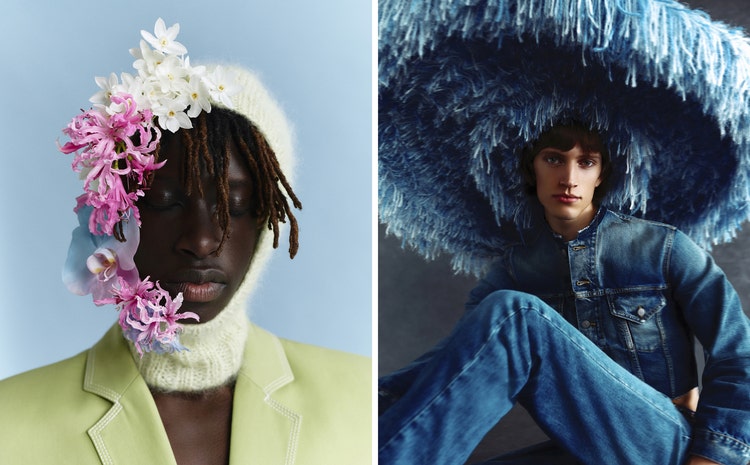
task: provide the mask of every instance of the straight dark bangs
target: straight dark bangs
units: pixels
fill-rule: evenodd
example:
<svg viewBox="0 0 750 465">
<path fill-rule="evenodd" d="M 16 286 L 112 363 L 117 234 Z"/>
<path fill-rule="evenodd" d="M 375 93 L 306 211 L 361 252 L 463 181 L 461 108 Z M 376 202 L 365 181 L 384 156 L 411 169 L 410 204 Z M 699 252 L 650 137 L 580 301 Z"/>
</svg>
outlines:
<svg viewBox="0 0 750 465">
<path fill-rule="evenodd" d="M 583 151 L 587 153 L 596 153 L 605 154 L 606 150 L 599 135 L 591 131 L 580 125 L 560 125 L 552 128 L 548 131 L 542 134 L 538 140 L 533 145 L 531 153 L 536 154 L 544 148 L 553 148 L 562 151 L 569 151 L 579 143 Z"/>
</svg>

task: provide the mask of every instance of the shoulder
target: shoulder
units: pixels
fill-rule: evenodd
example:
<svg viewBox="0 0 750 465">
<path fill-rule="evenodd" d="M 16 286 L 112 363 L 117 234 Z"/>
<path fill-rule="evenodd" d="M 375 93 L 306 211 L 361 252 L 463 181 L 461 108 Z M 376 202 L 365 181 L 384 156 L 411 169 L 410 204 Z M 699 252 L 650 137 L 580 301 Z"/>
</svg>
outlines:
<svg viewBox="0 0 750 465">
<path fill-rule="evenodd" d="M 306 364 L 314 363 L 324 365 L 329 365 L 339 366 L 346 370 L 355 369 L 369 369 L 371 359 L 364 356 L 337 350 L 286 339 L 280 338 L 281 343 L 290 359 L 298 357 L 305 360 Z"/>
<path fill-rule="evenodd" d="M 362 396 L 368 396 L 371 388 L 371 359 L 367 357 L 290 340 L 280 339 L 282 345 L 296 382 L 309 386 L 314 385 L 335 391 L 346 391 Z"/>
<path fill-rule="evenodd" d="M 87 351 L 61 361 L 25 372 L 0 381 L 0 410 L 7 413 L 6 407 L 10 409 L 15 404 L 19 404 L 18 399 L 31 398 L 42 402 L 47 399 L 46 395 L 54 393 L 56 397 L 74 390 L 80 390 L 83 383 Z"/>
<path fill-rule="evenodd" d="M 279 389 L 278 393 L 295 399 L 299 406 L 304 405 L 308 412 L 319 411 L 332 418 L 337 416 L 348 419 L 369 418 L 372 395 L 372 366 L 370 358 L 280 338 L 294 381 Z"/>
<path fill-rule="evenodd" d="M 300 414 L 304 425 L 300 433 L 299 446 L 300 457 L 328 457 L 322 463 L 368 463 L 371 457 L 372 397 L 372 371 L 370 358 L 284 339 L 280 339 L 294 380 L 275 391 L 273 397 Z"/>
<path fill-rule="evenodd" d="M 352 404 L 365 403 L 370 404 L 372 372 L 370 358 L 340 351 L 282 338 L 251 323 L 241 375 L 249 379 L 264 390 L 273 390 L 274 395 L 286 398 L 293 404 L 315 409 L 324 405 L 344 402 Z"/>
<path fill-rule="evenodd" d="M 662 230 L 665 232 L 673 232 L 677 231 L 677 228 L 668 224 L 656 221 L 641 218 L 607 209 L 604 217 L 600 226 L 625 225 L 644 230 Z"/>
<path fill-rule="evenodd" d="M 665 223 L 641 218 L 617 212 L 607 210 L 597 230 L 600 244 L 605 247 L 615 247 L 624 252 L 629 250 L 641 257 L 648 254 L 661 256 L 671 248 L 676 235 L 680 234 L 676 227 Z"/>
<path fill-rule="evenodd" d="M 107 410 L 108 406 L 102 399 L 83 391 L 87 353 L 84 352 L 71 358 L 8 378 L 0 382 L 0 450 L 11 451 L 11 458 L 19 463 L 39 463 L 62 454 L 74 454 L 82 459 L 92 454 L 92 445 L 83 432 L 93 424 L 92 418 Z"/>
</svg>

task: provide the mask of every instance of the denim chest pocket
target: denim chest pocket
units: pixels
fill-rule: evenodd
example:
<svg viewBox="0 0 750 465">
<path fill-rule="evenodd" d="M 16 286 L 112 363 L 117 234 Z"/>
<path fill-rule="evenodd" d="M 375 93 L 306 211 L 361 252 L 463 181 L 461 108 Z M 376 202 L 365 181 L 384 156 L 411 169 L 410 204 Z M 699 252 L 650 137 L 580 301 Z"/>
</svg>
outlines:
<svg viewBox="0 0 750 465">
<path fill-rule="evenodd" d="M 625 347 L 630 350 L 645 351 L 654 351 L 661 348 L 662 334 L 661 334 L 659 313 L 666 305 L 666 299 L 660 291 L 646 291 L 611 295 L 609 299 L 610 312 L 614 319 Z"/>
</svg>

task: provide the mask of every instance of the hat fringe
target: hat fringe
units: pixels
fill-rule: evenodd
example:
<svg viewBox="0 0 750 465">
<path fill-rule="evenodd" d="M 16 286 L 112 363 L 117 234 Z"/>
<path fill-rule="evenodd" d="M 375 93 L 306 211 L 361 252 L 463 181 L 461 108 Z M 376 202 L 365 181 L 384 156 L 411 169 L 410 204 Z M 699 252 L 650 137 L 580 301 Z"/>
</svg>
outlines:
<svg viewBox="0 0 750 465">
<path fill-rule="evenodd" d="M 619 180 L 605 201 L 609 206 L 635 215 L 675 224 L 703 247 L 732 240 L 743 222 L 750 218 L 748 173 L 750 166 L 750 43 L 739 28 L 731 28 L 675 1 L 631 0 L 506 0 L 427 1 L 381 0 L 379 26 L 379 187 L 380 217 L 389 230 L 428 259 L 449 252 L 455 270 L 480 275 L 502 248 L 518 240 L 515 230 L 528 224 L 517 212 L 527 202 L 517 170 L 517 152 L 549 127 L 564 120 L 577 119 L 606 134 Z M 680 153 L 690 153 L 689 167 L 676 166 Z M 680 184 L 699 190 L 689 202 Z M 570 63 L 569 75 L 554 75 Z"/>
</svg>

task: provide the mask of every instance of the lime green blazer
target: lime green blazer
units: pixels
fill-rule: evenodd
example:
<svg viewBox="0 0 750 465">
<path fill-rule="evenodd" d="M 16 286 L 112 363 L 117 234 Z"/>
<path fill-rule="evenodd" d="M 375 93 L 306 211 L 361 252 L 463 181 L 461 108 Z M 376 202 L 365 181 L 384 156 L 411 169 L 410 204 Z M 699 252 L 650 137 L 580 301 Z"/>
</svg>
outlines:
<svg viewBox="0 0 750 465">
<path fill-rule="evenodd" d="M 176 464 L 175 460 L 153 399 L 133 360 L 119 328 L 115 324 L 94 347 L 72 358 L 0 381 L 0 463 L 12 465 L 41 464 Z M 235 386 L 229 464 L 288 465 L 354 465 L 371 463 L 372 426 L 371 363 L 367 358 L 280 339 L 266 331 L 251 325 L 243 364 Z"/>
</svg>

